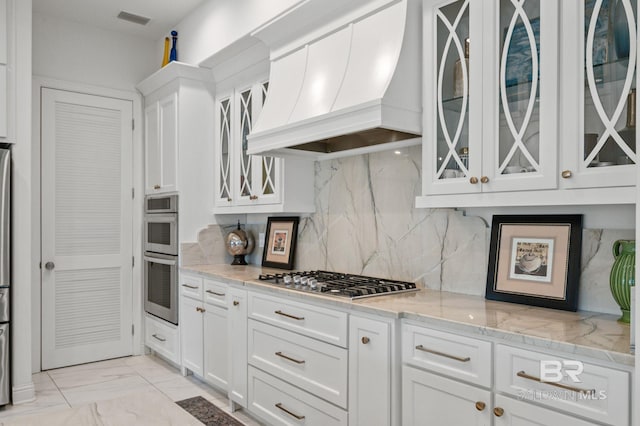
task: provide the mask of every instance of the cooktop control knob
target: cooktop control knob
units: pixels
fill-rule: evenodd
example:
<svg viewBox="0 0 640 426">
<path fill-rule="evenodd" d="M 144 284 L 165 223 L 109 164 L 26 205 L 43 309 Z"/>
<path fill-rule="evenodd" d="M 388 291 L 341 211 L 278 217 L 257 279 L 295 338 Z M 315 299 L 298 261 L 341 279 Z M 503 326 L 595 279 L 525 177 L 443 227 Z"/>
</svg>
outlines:
<svg viewBox="0 0 640 426">
<path fill-rule="evenodd" d="M 292 280 L 291 276 L 287 275 L 283 277 L 283 281 L 285 285 L 291 285 L 292 281 Z"/>
<path fill-rule="evenodd" d="M 308 280 L 309 280 L 308 278 L 303 276 L 300 280 L 300 284 L 303 286 L 307 286 L 308 284 Z"/>
<path fill-rule="evenodd" d="M 294 277 L 293 275 L 293 280 L 295 285 L 299 285 L 301 280 L 301 277 L 297 275 L 295 275 Z"/>
<path fill-rule="evenodd" d="M 316 289 L 317 287 L 317 280 L 312 278 L 311 278 L 309 279 L 308 279 L 307 283 L 311 290 L 312 289 Z"/>
</svg>

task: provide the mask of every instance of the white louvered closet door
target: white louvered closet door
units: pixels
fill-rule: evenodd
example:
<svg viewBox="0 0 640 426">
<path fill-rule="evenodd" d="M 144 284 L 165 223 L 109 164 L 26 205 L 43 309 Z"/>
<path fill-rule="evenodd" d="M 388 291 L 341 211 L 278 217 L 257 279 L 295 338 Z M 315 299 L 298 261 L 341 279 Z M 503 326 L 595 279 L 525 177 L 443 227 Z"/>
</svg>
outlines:
<svg viewBox="0 0 640 426">
<path fill-rule="evenodd" d="M 42 366 L 43 370 L 132 354 L 132 199 L 132 102 L 52 89 L 42 89 Z"/>
</svg>

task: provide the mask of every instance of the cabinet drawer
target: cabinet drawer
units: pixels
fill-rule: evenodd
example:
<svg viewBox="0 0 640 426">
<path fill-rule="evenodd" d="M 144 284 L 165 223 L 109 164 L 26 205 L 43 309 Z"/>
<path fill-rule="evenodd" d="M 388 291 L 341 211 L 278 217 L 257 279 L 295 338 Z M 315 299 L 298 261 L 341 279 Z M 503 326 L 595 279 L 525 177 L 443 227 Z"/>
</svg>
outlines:
<svg viewBox="0 0 640 426">
<path fill-rule="evenodd" d="M 580 367 L 572 363 L 574 359 L 514 348 L 503 345 L 496 345 L 496 389 L 501 392 L 516 396 L 520 399 L 529 400 L 607 424 L 616 425 L 629 425 L 630 373 L 583 362 L 583 371 L 575 377 L 580 381 L 576 383 L 567 372 L 577 371 Z M 548 361 L 562 365 L 562 379 L 558 382 L 540 382 L 541 374 L 541 361 Z"/>
<path fill-rule="evenodd" d="M 178 330 L 176 326 L 168 324 L 162 321 L 149 316 L 145 316 L 145 345 L 167 359 L 177 364 L 179 363 L 179 359 Z"/>
<path fill-rule="evenodd" d="M 202 300 L 203 296 L 203 278 L 198 276 L 194 276 L 185 274 L 180 274 L 180 291 L 183 296 L 187 296 L 198 300 Z"/>
<path fill-rule="evenodd" d="M 496 395 L 494 406 L 505 411 L 501 417 L 494 417 L 494 426 L 511 426 L 516 425 L 539 426 L 557 425 L 568 426 L 596 426 L 596 424 L 575 418 L 575 417 L 539 407 L 539 406 L 507 397 L 502 395 Z"/>
<path fill-rule="evenodd" d="M 307 426 L 347 426 L 347 412 L 328 403 L 255 368 L 249 366 L 249 411 L 261 418 L 271 425 L 292 425 L 303 424 Z"/>
<path fill-rule="evenodd" d="M 251 293 L 249 297 L 249 317 L 327 342 L 343 347 L 347 347 L 347 314 L 345 313 L 308 304 L 285 300 L 261 294 Z"/>
<path fill-rule="evenodd" d="M 210 304 L 220 306 L 226 308 L 227 303 L 227 299 L 228 285 L 220 282 L 208 279 L 204 279 L 204 302 Z"/>
<path fill-rule="evenodd" d="M 248 330 L 248 363 L 257 367 L 309 392 L 344 408 L 347 406 L 347 387 L 348 355 L 347 350 L 312 339 L 250 319 Z"/>
<path fill-rule="evenodd" d="M 404 363 L 428 370 L 451 377 L 486 387 L 491 387 L 492 366 L 491 357 L 491 342 L 476 339 L 434 330 L 419 326 L 408 324 L 402 324 L 402 355 Z"/>
</svg>

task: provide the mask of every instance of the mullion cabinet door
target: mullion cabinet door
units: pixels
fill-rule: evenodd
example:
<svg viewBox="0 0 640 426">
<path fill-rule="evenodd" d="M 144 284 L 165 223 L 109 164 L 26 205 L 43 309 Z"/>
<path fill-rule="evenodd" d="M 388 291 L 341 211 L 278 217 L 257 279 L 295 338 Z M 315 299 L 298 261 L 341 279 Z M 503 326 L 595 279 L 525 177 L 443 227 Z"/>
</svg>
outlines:
<svg viewBox="0 0 640 426">
<path fill-rule="evenodd" d="M 233 128 L 235 121 L 233 112 L 234 108 L 234 101 L 233 96 L 226 96 L 219 99 L 216 103 L 216 133 L 215 150 L 216 154 L 214 159 L 217 163 L 214 169 L 216 171 L 215 182 L 216 193 L 215 196 L 215 202 L 216 206 L 230 206 L 233 201 L 234 192 L 233 183 L 233 167 L 234 163 L 233 142 Z"/>
<path fill-rule="evenodd" d="M 563 3 L 563 28 L 572 28 L 563 39 L 563 54 L 567 56 L 566 67 L 563 74 L 563 96 L 566 101 L 566 125 L 563 129 L 562 174 L 561 185 L 565 188 L 583 188 L 625 186 L 633 186 L 636 182 L 636 111 L 637 25 L 634 17 L 637 9 L 637 0 L 570 0 Z"/>
<path fill-rule="evenodd" d="M 485 35 L 484 44 L 484 114 L 483 175 L 480 179 L 485 192 L 539 189 L 552 189 L 557 186 L 558 108 L 558 3 L 539 0 L 488 0 L 484 12 Z"/>
<path fill-rule="evenodd" d="M 430 1 L 424 7 L 424 38 L 425 130 L 423 137 L 427 143 L 423 150 L 424 186 L 429 194 L 472 193 L 481 191 L 481 187 L 476 181 L 481 172 L 482 148 L 482 3 L 468 0 L 444 1 Z"/>
</svg>

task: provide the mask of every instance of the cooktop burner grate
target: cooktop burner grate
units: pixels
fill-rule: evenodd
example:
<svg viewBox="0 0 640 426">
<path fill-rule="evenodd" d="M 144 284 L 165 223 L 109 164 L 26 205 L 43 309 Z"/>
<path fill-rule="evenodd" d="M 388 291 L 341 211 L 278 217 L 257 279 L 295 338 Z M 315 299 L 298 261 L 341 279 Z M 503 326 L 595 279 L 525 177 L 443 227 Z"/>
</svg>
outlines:
<svg viewBox="0 0 640 426">
<path fill-rule="evenodd" d="M 356 275 L 316 270 L 318 271 L 305 271 L 269 274 L 261 274 L 257 279 L 287 288 L 301 291 L 318 293 L 354 299 L 397 293 L 415 291 L 419 290 L 415 283 Z"/>
</svg>

